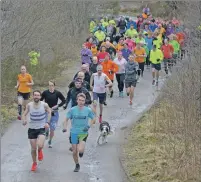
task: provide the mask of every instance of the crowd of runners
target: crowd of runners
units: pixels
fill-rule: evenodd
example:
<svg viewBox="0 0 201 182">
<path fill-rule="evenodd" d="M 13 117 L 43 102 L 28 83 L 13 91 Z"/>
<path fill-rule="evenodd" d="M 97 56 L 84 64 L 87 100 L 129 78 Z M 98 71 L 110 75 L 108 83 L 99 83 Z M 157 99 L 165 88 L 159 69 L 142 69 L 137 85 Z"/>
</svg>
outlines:
<svg viewBox="0 0 201 182">
<path fill-rule="evenodd" d="M 67 115 L 63 124 L 63 132 L 67 132 L 68 121 L 71 120 L 71 125 L 69 141 L 72 145 L 71 149 L 75 163 L 74 173 L 80 171 L 80 166 L 78 158 L 83 156 L 89 128 L 96 122 L 96 117 L 101 124 L 103 116 L 103 105 L 107 106 L 107 94 L 112 99 L 114 92 L 112 83 L 116 80 L 118 84 L 119 98 L 128 97 L 130 106 L 133 104 L 134 90 L 143 78 L 145 67 L 152 70 L 152 85 L 158 85 L 159 79 L 159 74 L 163 66 L 167 77 L 172 67 L 177 64 L 177 61 L 183 59 L 185 55 L 185 42 L 186 36 L 183 24 L 175 18 L 171 20 L 166 20 L 152 17 L 149 8 L 145 7 L 142 14 L 135 20 L 131 18 L 127 18 L 121 17 L 118 19 L 114 17 L 104 17 L 97 20 L 91 20 L 89 28 L 90 35 L 82 45 L 81 56 L 81 68 L 75 75 L 72 82 L 68 85 L 69 89 L 66 97 L 59 91 L 55 89 L 55 84 L 54 80 L 49 80 L 49 88 L 43 92 L 36 90 L 33 93 L 33 101 L 28 103 L 32 87 L 34 83 L 31 75 L 27 73 L 25 66 L 21 66 L 21 73 L 18 75 L 16 87 L 18 91 L 18 119 L 23 121 L 23 125 L 27 125 L 27 117 L 29 112 L 29 120 L 28 139 L 30 140 L 33 163 L 31 170 L 34 171 L 37 169 L 37 155 L 39 161 L 43 161 L 43 150 L 45 139 L 48 139 L 49 148 L 52 148 L 52 141 L 59 118 L 59 108 L 68 109 Z M 97 105 L 99 105 L 99 112 L 97 112 Z M 151 76 L 151 72 L 147 72 Z"/>
</svg>

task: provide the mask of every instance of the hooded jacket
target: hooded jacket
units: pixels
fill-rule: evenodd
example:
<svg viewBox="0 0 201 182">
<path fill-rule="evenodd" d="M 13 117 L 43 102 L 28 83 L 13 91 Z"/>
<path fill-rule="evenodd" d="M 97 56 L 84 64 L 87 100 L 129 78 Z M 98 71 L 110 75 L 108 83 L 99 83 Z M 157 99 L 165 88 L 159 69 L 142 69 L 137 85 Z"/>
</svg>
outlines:
<svg viewBox="0 0 201 182">
<path fill-rule="evenodd" d="M 128 61 L 126 65 L 125 66 L 125 82 L 131 82 L 136 81 L 137 71 L 139 67 L 139 64 L 138 63 L 133 61 L 134 62 Z"/>
</svg>

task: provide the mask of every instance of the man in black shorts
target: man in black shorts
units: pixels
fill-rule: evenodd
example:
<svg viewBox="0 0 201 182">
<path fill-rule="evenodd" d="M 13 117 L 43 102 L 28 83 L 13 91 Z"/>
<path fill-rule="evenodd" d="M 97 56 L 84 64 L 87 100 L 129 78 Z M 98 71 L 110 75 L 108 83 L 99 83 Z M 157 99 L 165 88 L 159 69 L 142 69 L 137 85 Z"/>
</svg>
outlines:
<svg viewBox="0 0 201 182">
<path fill-rule="evenodd" d="M 137 79 L 137 71 L 139 67 L 138 61 L 137 63 L 134 59 L 134 56 L 133 55 L 129 55 L 129 60 L 125 66 L 125 85 L 127 93 L 127 94 L 130 98 L 129 104 L 132 105 L 132 103 L 134 95 L 134 88 L 136 87 Z"/>
<path fill-rule="evenodd" d="M 97 68 L 97 73 L 93 73 L 91 77 L 90 84 L 90 86 L 93 92 L 93 110 L 94 110 L 96 114 L 96 110 L 97 102 L 99 100 L 100 111 L 99 122 L 100 124 L 102 121 L 103 103 L 104 103 L 106 95 L 106 89 L 107 87 L 111 87 L 113 85 L 111 81 L 106 74 L 103 73 L 103 67 L 102 65 L 98 65 Z M 106 84 L 107 83 L 109 84 Z"/>
<path fill-rule="evenodd" d="M 153 45 L 153 50 L 150 51 L 150 61 L 152 64 L 152 76 L 153 78 L 152 85 L 155 85 L 155 76 L 156 78 L 156 86 L 158 86 L 159 72 L 161 69 L 161 63 L 163 60 L 163 56 L 164 58 L 162 51 L 160 49 L 156 49 L 156 45 Z"/>
<path fill-rule="evenodd" d="M 28 139 L 30 140 L 31 148 L 31 153 L 33 162 L 32 166 L 31 171 L 35 171 L 37 168 L 37 162 L 36 158 L 37 154 L 37 147 L 38 149 L 38 160 L 41 161 L 43 160 L 43 154 L 42 150 L 44 146 L 45 138 L 45 130 L 50 127 L 49 126 L 51 117 L 51 110 L 48 105 L 48 104 L 42 101 L 40 101 L 41 97 L 41 92 L 37 90 L 33 92 L 33 99 L 34 101 L 29 103 L 27 106 L 25 111 L 22 117 L 23 125 L 26 125 L 27 123 L 27 116 L 29 112 L 30 118 L 28 133 Z M 47 119 L 47 112 L 48 114 L 48 122 Z"/>
</svg>

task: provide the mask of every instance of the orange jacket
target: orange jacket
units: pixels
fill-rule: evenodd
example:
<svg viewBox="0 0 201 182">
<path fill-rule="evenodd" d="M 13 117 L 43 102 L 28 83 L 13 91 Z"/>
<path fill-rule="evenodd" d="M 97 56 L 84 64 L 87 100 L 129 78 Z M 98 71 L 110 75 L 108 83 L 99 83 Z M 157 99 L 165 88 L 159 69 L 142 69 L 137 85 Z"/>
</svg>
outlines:
<svg viewBox="0 0 201 182">
<path fill-rule="evenodd" d="M 117 64 L 112 61 L 113 60 L 107 60 L 109 61 L 104 61 L 100 64 L 103 66 L 103 73 L 104 73 L 108 76 L 110 80 L 114 80 L 114 75 L 118 70 L 119 69 Z M 110 70 L 114 72 L 110 74 L 109 70 L 110 72 Z"/>
</svg>

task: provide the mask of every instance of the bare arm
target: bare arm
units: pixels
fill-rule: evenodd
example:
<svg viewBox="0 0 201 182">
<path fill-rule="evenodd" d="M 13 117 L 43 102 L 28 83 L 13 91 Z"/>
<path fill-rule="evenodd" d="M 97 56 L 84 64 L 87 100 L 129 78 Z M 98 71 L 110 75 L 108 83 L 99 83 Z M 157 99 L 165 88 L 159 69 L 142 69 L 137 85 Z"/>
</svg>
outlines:
<svg viewBox="0 0 201 182">
<path fill-rule="evenodd" d="M 32 86 L 34 85 L 34 83 L 32 79 L 31 82 L 27 83 L 27 85 Z"/>
<path fill-rule="evenodd" d="M 47 123 L 50 123 L 51 115 L 51 110 L 47 103 L 45 103 L 45 109 L 48 114 L 48 119 Z"/>
<path fill-rule="evenodd" d="M 65 118 L 64 122 L 63 123 L 63 130 L 67 130 L 67 129 L 69 118 Z"/>
<path fill-rule="evenodd" d="M 25 125 L 27 124 L 27 115 L 29 112 L 29 103 L 26 107 L 26 108 L 22 116 L 22 120 L 24 126 Z"/>
<path fill-rule="evenodd" d="M 90 87 L 93 88 L 92 83 L 93 85 L 94 78 L 94 74 L 92 74 L 90 81 Z"/>
<path fill-rule="evenodd" d="M 17 85 L 14 87 L 17 88 L 19 87 L 19 81 L 17 79 Z"/>
<path fill-rule="evenodd" d="M 106 86 L 107 87 L 111 87 L 113 84 L 111 80 L 110 80 L 108 76 L 105 77 L 105 78 L 108 83 Z"/>
</svg>

